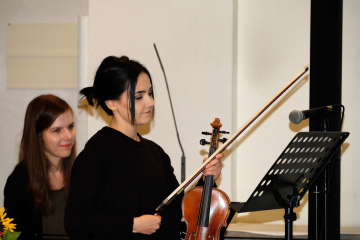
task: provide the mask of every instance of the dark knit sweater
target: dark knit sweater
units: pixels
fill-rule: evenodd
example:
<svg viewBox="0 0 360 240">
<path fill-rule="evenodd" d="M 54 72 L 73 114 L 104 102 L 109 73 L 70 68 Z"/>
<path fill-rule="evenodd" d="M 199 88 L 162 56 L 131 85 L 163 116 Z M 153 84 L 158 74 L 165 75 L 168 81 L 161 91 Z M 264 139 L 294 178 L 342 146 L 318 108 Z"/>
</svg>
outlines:
<svg viewBox="0 0 360 240">
<path fill-rule="evenodd" d="M 135 141 L 118 131 L 108 127 L 104 127 L 91 138 L 77 158 L 73 166 L 71 177 L 71 186 L 65 213 L 66 223 L 70 230 L 72 239 L 151 239 L 164 240 L 179 239 L 181 212 L 180 204 L 182 196 L 177 197 L 162 213 L 162 221 L 160 229 L 151 235 L 136 234 L 132 233 L 134 218 L 146 214 L 154 214 L 155 210 L 161 203 L 178 185 L 168 156 L 161 147 L 149 140 L 142 138 L 139 134 L 140 142 Z"/>
</svg>

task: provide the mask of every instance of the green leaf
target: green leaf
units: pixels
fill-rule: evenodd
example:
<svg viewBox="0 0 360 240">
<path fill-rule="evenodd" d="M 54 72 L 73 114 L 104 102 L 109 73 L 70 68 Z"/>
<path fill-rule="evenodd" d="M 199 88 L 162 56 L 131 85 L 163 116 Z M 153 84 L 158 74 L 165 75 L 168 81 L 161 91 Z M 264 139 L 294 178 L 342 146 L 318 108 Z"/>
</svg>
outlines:
<svg viewBox="0 0 360 240">
<path fill-rule="evenodd" d="M 4 234 L 2 238 L 2 240 L 17 240 L 17 239 L 21 232 L 15 232 L 17 231 L 12 232 L 8 230 L 7 233 Z"/>
</svg>

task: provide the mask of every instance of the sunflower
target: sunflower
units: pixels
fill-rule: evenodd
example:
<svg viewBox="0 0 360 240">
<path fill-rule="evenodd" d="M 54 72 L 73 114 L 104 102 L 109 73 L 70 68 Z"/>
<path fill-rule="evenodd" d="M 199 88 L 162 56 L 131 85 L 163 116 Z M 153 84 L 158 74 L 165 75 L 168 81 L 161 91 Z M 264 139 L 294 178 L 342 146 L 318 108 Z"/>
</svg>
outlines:
<svg viewBox="0 0 360 240">
<path fill-rule="evenodd" d="M 10 232 L 14 232 L 14 229 L 16 229 L 16 224 L 12 223 L 13 219 L 7 218 L 5 218 L 7 214 L 5 213 L 5 209 L 4 207 L 0 209 L 0 233 L 1 231 L 4 235 L 6 233 L 9 228 Z"/>
</svg>

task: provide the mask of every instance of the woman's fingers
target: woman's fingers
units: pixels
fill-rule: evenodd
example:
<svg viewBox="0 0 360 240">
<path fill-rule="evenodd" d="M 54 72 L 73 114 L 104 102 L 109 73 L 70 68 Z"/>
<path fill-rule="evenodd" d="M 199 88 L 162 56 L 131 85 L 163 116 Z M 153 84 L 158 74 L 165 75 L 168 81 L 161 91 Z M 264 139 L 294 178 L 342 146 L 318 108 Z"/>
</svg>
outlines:
<svg viewBox="0 0 360 240">
<path fill-rule="evenodd" d="M 214 176 L 214 180 L 217 180 L 221 173 L 222 168 L 222 164 L 221 159 L 223 156 L 223 154 L 221 153 L 219 154 L 217 154 L 215 158 L 207 164 L 203 172 L 204 177 L 205 176 L 212 175 Z M 208 160 L 206 159 L 208 158 L 204 158 L 204 161 Z"/>
</svg>

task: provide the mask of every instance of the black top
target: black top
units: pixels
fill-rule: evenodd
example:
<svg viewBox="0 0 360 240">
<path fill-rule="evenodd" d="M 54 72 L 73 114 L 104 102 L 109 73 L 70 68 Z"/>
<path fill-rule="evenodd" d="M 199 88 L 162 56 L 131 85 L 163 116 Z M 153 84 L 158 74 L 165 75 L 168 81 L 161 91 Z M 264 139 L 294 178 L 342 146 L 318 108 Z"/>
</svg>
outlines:
<svg viewBox="0 0 360 240">
<path fill-rule="evenodd" d="M 19 163 L 11 174 L 8 178 L 4 190 L 4 205 L 6 213 L 8 218 L 14 218 L 13 222 L 17 224 L 16 227 L 16 231 L 22 231 L 18 239 L 19 240 L 25 239 L 28 240 L 41 238 L 42 232 L 42 216 L 40 211 L 35 209 L 35 204 L 32 197 L 27 188 L 28 184 L 28 180 L 27 173 L 25 167 L 23 163 Z"/>
<path fill-rule="evenodd" d="M 173 172 L 169 157 L 160 146 L 149 140 L 142 138 L 139 134 L 140 142 L 135 141 L 117 130 L 105 126 L 91 138 L 77 158 L 73 166 L 71 177 L 71 186 L 65 213 L 65 220 L 71 232 L 71 239 L 150 239 L 163 240 L 179 239 L 181 212 L 181 202 L 182 196 L 177 197 L 162 213 L 162 221 L 160 229 L 151 235 L 136 234 L 132 233 L 134 217 L 138 217 L 145 214 L 154 214 L 155 210 L 168 195 L 179 185 Z"/>
</svg>

